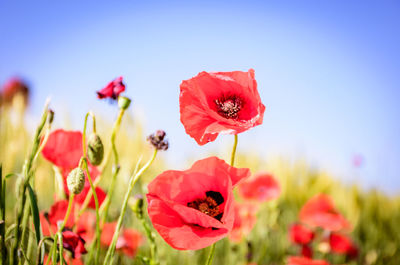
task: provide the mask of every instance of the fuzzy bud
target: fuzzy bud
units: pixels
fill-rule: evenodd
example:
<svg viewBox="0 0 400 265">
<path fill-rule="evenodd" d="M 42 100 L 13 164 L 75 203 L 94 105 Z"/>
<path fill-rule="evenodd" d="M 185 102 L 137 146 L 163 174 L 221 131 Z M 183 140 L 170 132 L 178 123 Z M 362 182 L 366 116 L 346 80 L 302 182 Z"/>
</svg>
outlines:
<svg viewBox="0 0 400 265">
<path fill-rule="evenodd" d="M 135 198 L 132 198 L 129 202 L 130 206 L 132 210 L 137 216 L 138 218 L 142 218 L 143 217 L 143 213 L 144 201 L 142 196 L 135 196 Z"/>
<path fill-rule="evenodd" d="M 80 167 L 73 169 L 69 174 L 67 178 L 67 184 L 68 190 L 76 195 L 81 193 L 84 188 L 85 182 L 85 176 L 84 172 Z"/>
<path fill-rule="evenodd" d="M 52 123 L 54 119 L 54 111 L 50 109 L 48 111 L 48 123 L 51 124 L 52 124 Z"/>
<path fill-rule="evenodd" d="M 168 141 L 164 139 L 166 135 L 165 131 L 159 130 L 155 132 L 155 133 L 148 136 L 147 139 L 157 150 L 162 150 L 166 151 L 168 149 L 169 145 Z"/>
<path fill-rule="evenodd" d="M 88 149 L 87 153 L 89 161 L 91 164 L 96 166 L 100 164 L 102 162 L 104 155 L 104 148 L 103 144 L 99 135 L 93 133 L 89 136 L 88 143 Z"/>
<path fill-rule="evenodd" d="M 131 101 L 129 98 L 123 96 L 119 96 L 118 99 L 118 106 L 122 109 L 126 110 L 130 105 Z"/>
</svg>

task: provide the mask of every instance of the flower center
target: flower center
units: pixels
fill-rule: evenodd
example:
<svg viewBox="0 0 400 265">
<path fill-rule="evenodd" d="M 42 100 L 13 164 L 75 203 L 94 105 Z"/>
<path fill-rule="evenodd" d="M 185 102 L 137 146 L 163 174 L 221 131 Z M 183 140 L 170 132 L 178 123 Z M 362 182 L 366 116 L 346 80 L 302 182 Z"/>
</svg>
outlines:
<svg viewBox="0 0 400 265">
<path fill-rule="evenodd" d="M 187 206 L 193 208 L 202 212 L 218 220 L 222 219 L 222 213 L 219 206 L 221 204 L 225 201 L 224 200 L 223 196 L 218 192 L 212 191 L 207 191 L 206 193 L 206 197 L 204 198 L 200 198 L 193 201 L 187 203 Z"/>
<path fill-rule="evenodd" d="M 238 117 L 239 112 L 241 109 L 243 105 L 243 103 L 242 99 L 236 96 L 228 96 L 226 97 L 224 96 L 220 98 L 215 100 L 214 101 L 217 107 L 217 112 L 222 116 L 229 119 L 237 119 Z"/>
</svg>

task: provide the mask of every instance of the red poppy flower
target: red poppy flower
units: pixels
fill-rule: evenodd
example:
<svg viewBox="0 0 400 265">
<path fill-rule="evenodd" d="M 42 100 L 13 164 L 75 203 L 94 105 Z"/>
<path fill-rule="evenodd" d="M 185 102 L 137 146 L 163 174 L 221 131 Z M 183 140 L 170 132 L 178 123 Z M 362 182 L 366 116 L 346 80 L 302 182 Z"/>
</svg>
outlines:
<svg viewBox="0 0 400 265">
<path fill-rule="evenodd" d="M 313 240 L 314 236 L 314 232 L 308 228 L 300 224 L 293 224 L 290 228 L 289 234 L 292 242 L 297 244 L 304 245 L 309 243 Z"/>
<path fill-rule="evenodd" d="M 25 106 L 28 102 L 29 98 L 29 89 L 25 82 L 19 78 L 17 77 L 13 77 L 15 78 L 10 78 L 3 86 L 0 92 L 0 105 L 3 103 L 8 104 L 12 103 L 14 96 L 18 95 L 19 94 L 23 96 L 25 102 Z"/>
<path fill-rule="evenodd" d="M 301 254 L 303 257 L 312 258 L 313 252 L 310 246 L 308 245 L 302 245 L 301 252 Z"/>
<path fill-rule="evenodd" d="M 332 252 L 335 253 L 348 255 L 349 257 L 353 258 L 357 257 L 358 253 L 358 249 L 351 239 L 344 235 L 336 233 L 332 233 L 329 238 L 329 242 L 331 249 Z"/>
<path fill-rule="evenodd" d="M 51 207 L 49 212 L 47 213 L 40 213 L 40 219 L 42 227 L 43 235 L 48 236 L 57 232 L 59 223 L 63 222 L 68 206 L 68 201 L 64 200 L 62 200 L 54 203 Z M 70 215 L 66 223 L 65 227 L 68 228 L 72 228 L 74 225 L 74 219 L 73 215 Z"/>
<path fill-rule="evenodd" d="M 265 107 L 262 103 L 257 88 L 257 84 L 254 75 L 254 70 L 252 68 L 247 72 L 236 71 L 230 72 L 214 72 L 210 73 L 204 72 L 199 73 L 196 77 L 183 81 L 180 86 L 180 107 L 181 121 L 185 128 L 187 134 L 194 138 L 199 145 L 203 145 L 209 142 L 214 141 L 219 134 L 238 134 L 262 123 Z"/>
<path fill-rule="evenodd" d="M 63 239 L 63 245 L 64 249 L 69 250 L 72 254 L 72 258 L 80 258 L 81 255 L 87 253 L 87 251 L 84 246 L 85 242 L 79 235 L 71 231 L 66 230 L 62 233 Z"/>
<path fill-rule="evenodd" d="M 257 205 L 250 203 L 236 203 L 234 208 L 235 212 L 235 217 L 234 224 L 232 230 L 229 235 L 229 238 L 231 241 L 239 243 L 243 237 L 249 234 L 257 222 L 257 218 L 256 214 L 259 208 Z"/>
<path fill-rule="evenodd" d="M 66 179 L 70 171 L 78 166 L 81 158 L 83 156 L 82 143 L 82 133 L 79 131 L 67 131 L 61 129 L 53 131 L 50 135 L 47 142 L 42 151 L 43 156 L 48 160 L 61 169 L 64 180 L 64 186 L 65 194 L 69 197 L 69 191 L 66 183 Z M 82 204 L 90 188 L 90 184 L 86 178 L 84 191 L 75 197 L 75 201 L 79 204 Z M 89 173 L 93 181 L 95 180 L 100 173 L 96 167 L 88 163 Z M 99 204 L 103 203 L 105 196 L 105 192 L 100 188 L 96 188 L 96 192 L 99 200 Z M 91 208 L 95 208 L 94 198 L 92 197 L 88 206 Z"/>
<path fill-rule="evenodd" d="M 133 229 L 122 229 L 121 233 L 117 240 L 116 249 L 122 251 L 126 255 L 131 257 L 135 257 L 136 252 L 142 241 L 142 235 L 137 231 Z M 117 222 L 107 223 L 104 224 L 100 241 L 101 241 L 101 244 L 107 247 L 111 244 L 112 240 L 116 228 Z"/>
<path fill-rule="evenodd" d="M 49 136 L 47 142 L 42 151 L 42 156 L 64 171 L 69 171 L 77 167 L 81 158 L 83 154 L 82 145 L 82 133 L 79 131 L 67 131 L 59 129 L 52 132 Z"/>
<path fill-rule="evenodd" d="M 119 94 L 125 91 L 125 85 L 123 82 L 123 77 L 121 76 L 108 83 L 107 86 L 97 92 L 98 97 L 99 99 L 106 98 L 110 98 L 114 99 L 114 100 L 118 98 Z"/>
<path fill-rule="evenodd" d="M 82 192 L 79 194 L 75 196 L 74 200 L 77 204 L 82 205 L 88 193 L 91 188 L 89 183 L 86 180 L 85 186 Z M 97 187 L 95 188 L 98 201 L 100 207 L 102 203 L 103 203 L 106 197 L 106 194 L 104 190 L 99 187 Z M 93 195 L 92 196 L 88 205 L 89 208 L 95 209 L 95 201 Z"/>
<path fill-rule="evenodd" d="M 344 229 L 349 229 L 350 225 L 348 221 L 337 211 L 331 198 L 324 194 L 320 194 L 310 199 L 302 208 L 299 216 L 301 221 L 306 224 L 312 227 L 321 227 L 327 230 L 332 231 L 338 231 Z"/>
<path fill-rule="evenodd" d="M 262 174 L 258 174 L 252 178 L 246 180 L 241 183 L 238 187 L 238 191 L 241 196 L 245 199 L 252 200 L 264 201 L 268 201 L 279 197 L 281 190 L 280 186 L 276 179 L 270 174 L 260 173 Z"/>
<path fill-rule="evenodd" d="M 94 212 L 90 211 L 85 211 L 77 221 L 76 226 L 76 228 L 77 234 L 85 240 L 85 242 L 90 243 L 93 239 L 95 234 L 96 216 Z"/>
<path fill-rule="evenodd" d="M 155 178 L 148 186 L 149 193 L 147 194 L 148 206 L 148 212 L 154 227 L 168 244 L 174 248 L 183 250 L 188 249 L 200 249 L 208 246 L 228 235 L 232 229 L 234 221 L 234 200 L 232 190 L 239 180 L 248 177 L 250 173 L 250 169 L 239 169 L 230 166 L 223 161 L 215 157 L 210 157 L 205 159 L 195 162 L 190 169 L 183 171 L 176 171 L 172 170 L 166 171 Z"/>
<path fill-rule="evenodd" d="M 330 265 L 329 263 L 323 260 L 313 260 L 309 258 L 305 257 L 289 257 L 289 259 L 287 265 Z"/>
</svg>

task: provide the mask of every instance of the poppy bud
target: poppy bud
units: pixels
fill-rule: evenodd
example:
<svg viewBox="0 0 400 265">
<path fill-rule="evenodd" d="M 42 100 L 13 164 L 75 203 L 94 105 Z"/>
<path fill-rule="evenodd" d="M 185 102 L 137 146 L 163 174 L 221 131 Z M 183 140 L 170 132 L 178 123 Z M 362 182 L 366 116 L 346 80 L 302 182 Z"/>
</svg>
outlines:
<svg viewBox="0 0 400 265">
<path fill-rule="evenodd" d="M 104 147 L 100 137 L 96 134 L 92 133 L 94 134 L 91 134 L 88 140 L 88 158 L 91 164 L 96 166 L 100 164 L 102 162 L 104 154 Z"/>
<path fill-rule="evenodd" d="M 53 121 L 54 119 L 54 111 L 50 109 L 48 111 L 48 122 L 50 125 Z"/>
<path fill-rule="evenodd" d="M 164 139 L 166 135 L 165 131 L 159 130 L 155 132 L 157 133 L 152 134 L 147 137 L 147 140 L 158 150 L 164 150 L 164 151 L 168 149 L 169 145 L 168 141 Z"/>
<path fill-rule="evenodd" d="M 85 177 L 84 172 L 80 167 L 73 169 L 69 174 L 67 178 L 67 184 L 68 190 L 76 195 L 81 193 L 84 187 L 85 183 Z"/>
<path fill-rule="evenodd" d="M 136 198 L 131 200 L 130 202 L 130 206 L 132 210 L 137 216 L 138 218 L 142 218 L 143 216 L 143 211 L 144 201 L 142 196 Z"/>
<path fill-rule="evenodd" d="M 118 106 L 122 109 L 126 110 L 130 105 L 131 101 L 129 98 L 123 96 L 119 96 L 118 99 Z"/>
</svg>

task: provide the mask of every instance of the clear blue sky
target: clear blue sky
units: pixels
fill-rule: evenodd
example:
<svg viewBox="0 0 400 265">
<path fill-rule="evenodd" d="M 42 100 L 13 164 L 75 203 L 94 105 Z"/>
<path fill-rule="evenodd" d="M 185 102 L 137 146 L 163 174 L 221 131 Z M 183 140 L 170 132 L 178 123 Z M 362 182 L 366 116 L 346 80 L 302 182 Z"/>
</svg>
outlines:
<svg viewBox="0 0 400 265">
<path fill-rule="evenodd" d="M 365 163 L 357 174 L 366 186 L 376 186 L 392 192 L 400 191 L 400 2 L 396 1 L 345 1 L 158 1 L 24 1 L 0 1 L 0 83 L 17 74 L 27 79 L 34 89 L 31 112 L 37 116 L 46 97 L 51 94 L 55 110 L 61 112 L 68 108 L 78 129 L 87 109 L 105 109 L 104 113 L 113 113 L 113 108 L 97 101 L 94 92 L 116 76 L 124 75 L 127 85 L 127 94 L 134 100 L 133 111 L 145 114 L 147 132 L 161 127 L 168 132 L 172 148 L 165 155 L 175 167 L 188 156 L 200 157 L 209 151 L 230 143 L 231 137 L 222 137 L 215 143 L 200 147 L 187 135 L 179 121 L 178 100 L 180 82 L 202 71 L 222 71 L 255 69 L 261 97 L 267 108 L 263 125 L 240 135 L 239 150 L 255 150 L 270 157 L 281 155 L 292 158 L 305 157 L 313 164 L 329 169 L 343 178 L 350 178 L 354 171 L 351 166 L 352 155 L 359 153 L 365 157 Z"/>
</svg>

